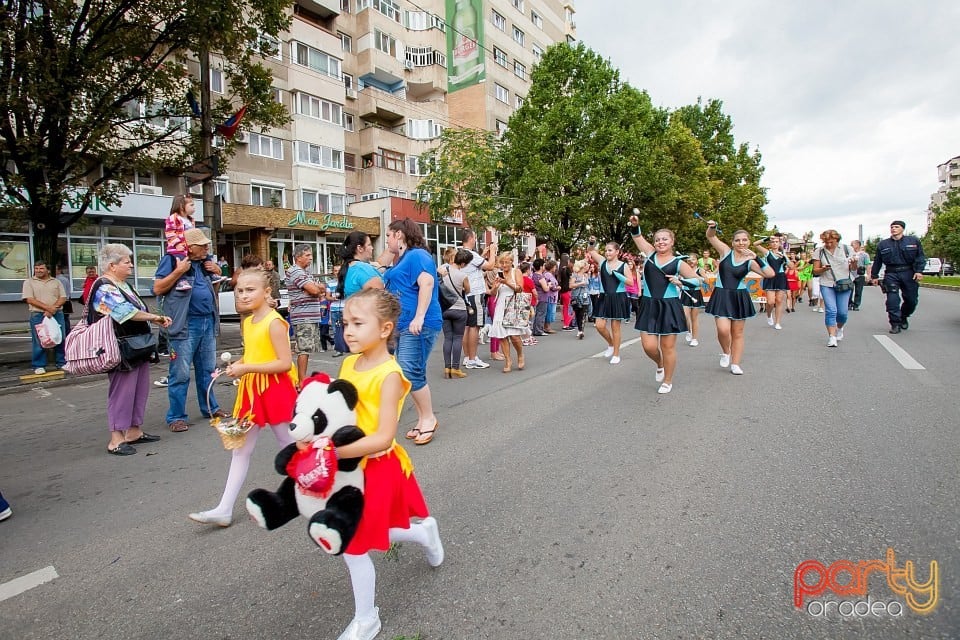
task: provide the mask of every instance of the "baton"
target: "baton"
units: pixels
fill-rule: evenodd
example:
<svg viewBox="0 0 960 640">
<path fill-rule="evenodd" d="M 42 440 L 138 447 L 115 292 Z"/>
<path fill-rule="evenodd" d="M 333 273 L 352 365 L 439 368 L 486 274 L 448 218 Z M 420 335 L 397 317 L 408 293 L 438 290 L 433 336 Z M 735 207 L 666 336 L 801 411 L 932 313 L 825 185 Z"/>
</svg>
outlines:
<svg viewBox="0 0 960 640">
<path fill-rule="evenodd" d="M 694 218 L 705 222 L 704 218 L 698 213 L 697 212 L 693 212 L 693 214 Z M 717 235 L 722 235 L 722 232 L 718 225 L 715 228 Z"/>
</svg>

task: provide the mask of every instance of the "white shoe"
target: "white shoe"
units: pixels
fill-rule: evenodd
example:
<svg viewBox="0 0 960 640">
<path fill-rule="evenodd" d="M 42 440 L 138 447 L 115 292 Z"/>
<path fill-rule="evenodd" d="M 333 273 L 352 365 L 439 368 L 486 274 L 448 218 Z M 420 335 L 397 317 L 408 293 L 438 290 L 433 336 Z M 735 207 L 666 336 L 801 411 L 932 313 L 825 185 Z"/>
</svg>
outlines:
<svg viewBox="0 0 960 640">
<path fill-rule="evenodd" d="M 775 330 L 782 330 L 782 326 L 778 323 L 774 325 Z"/>
<path fill-rule="evenodd" d="M 844 332 L 842 327 L 838 327 L 837 331 L 836 336 L 838 342 L 843 340 L 844 336 Z"/>
<path fill-rule="evenodd" d="M 695 347 L 699 345 L 699 341 L 697 339 L 693 339 L 689 342 L 689 346 L 691 347 Z"/>
<path fill-rule="evenodd" d="M 773 317 L 769 317 L 768 316 L 767 321 L 768 326 L 774 326 L 775 322 Z"/>
<path fill-rule="evenodd" d="M 672 388 L 672 384 L 662 383 L 657 392 L 659 394 L 667 394 L 671 392 Z"/>
<path fill-rule="evenodd" d="M 730 364 L 730 358 L 731 358 L 730 354 L 725 354 L 721 353 L 720 356 L 720 366 L 723 368 L 727 368 Z"/>
<path fill-rule="evenodd" d="M 479 369 L 485 369 L 490 367 L 490 364 L 483 361 L 478 357 L 472 361 L 472 368 Z"/>
<path fill-rule="evenodd" d="M 42 367 L 39 367 L 34 370 L 34 374 L 37 375 L 42 375 L 46 374 L 46 369 Z"/>
<path fill-rule="evenodd" d="M 338 638 L 338 640 L 371 640 L 377 636 L 381 629 L 381 622 L 379 616 L 379 608 L 374 606 L 374 616 L 371 620 L 363 621 L 354 618 L 343 632 Z"/>
<path fill-rule="evenodd" d="M 424 519 L 421 523 L 427 531 L 429 540 L 425 550 L 428 563 L 433 567 L 440 566 L 444 559 L 444 551 L 439 532 L 437 521 L 432 516 Z"/>
<path fill-rule="evenodd" d="M 161 378 L 153 382 L 154 386 L 161 387 L 168 387 L 168 377 L 161 377 Z"/>
<path fill-rule="evenodd" d="M 818 307 L 818 312 L 821 313 L 825 313 L 824 308 L 820 307 L 819 309 Z"/>
<path fill-rule="evenodd" d="M 0 521 L 6 520 L 12 516 L 12 509 L 9 507 L 1 512 L 0 513 Z"/>
<path fill-rule="evenodd" d="M 658 382 L 663 382 L 663 381 L 665 377 L 665 369 L 661 368 L 657 368 L 656 371 L 655 380 Z"/>
<path fill-rule="evenodd" d="M 836 336 L 829 336 L 826 347 L 837 347 L 838 345 L 838 341 Z"/>
<path fill-rule="evenodd" d="M 199 512 L 188 514 L 189 519 L 199 523 L 208 524 L 214 524 L 221 527 L 229 527 L 232 522 L 232 516 L 216 515 L 209 511 Z"/>
<path fill-rule="evenodd" d="M 606 358 L 613 356 L 614 350 L 615 349 L 611 346 L 610 346 L 603 352 L 602 356 Z"/>
<path fill-rule="evenodd" d="M 730 372 L 735 375 L 743 375 L 744 372 L 740 366 L 736 364 L 731 364 L 730 367 Z"/>
<path fill-rule="evenodd" d="M 615 365 L 615 364 L 619 364 L 621 362 L 621 358 L 618 356 L 612 356 L 610 360 L 610 364 Z"/>
<path fill-rule="evenodd" d="M 692 333 L 688 332 L 687 332 L 685 336 L 685 339 L 688 343 L 692 341 L 693 339 Z"/>
</svg>

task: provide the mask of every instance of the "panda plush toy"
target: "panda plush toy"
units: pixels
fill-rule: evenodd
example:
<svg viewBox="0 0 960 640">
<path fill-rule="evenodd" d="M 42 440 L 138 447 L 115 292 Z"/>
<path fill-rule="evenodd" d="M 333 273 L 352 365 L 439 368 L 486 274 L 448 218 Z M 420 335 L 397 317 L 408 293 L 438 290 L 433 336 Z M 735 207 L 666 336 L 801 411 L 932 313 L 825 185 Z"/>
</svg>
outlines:
<svg viewBox="0 0 960 640">
<path fill-rule="evenodd" d="M 308 536 L 322 549 L 330 554 L 339 555 L 346 549 L 356 530 L 362 514 L 364 479 L 360 458 L 336 459 L 335 447 L 349 444 L 363 437 L 364 433 L 356 425 L 355 409 L 358 399 L 356 388 L 346 380 L 331 380 L 325 373 L 316 373 L 304 380 L 297 401 L 290 431 L 295 441 L 279 452 L 275 461 L 276 472 L 286 476 L 276 492 L 256 488 L 248 496 L 245 507 L 262 529 L 275 530 L 300 515 L 308 519 Z"/>
</svg>

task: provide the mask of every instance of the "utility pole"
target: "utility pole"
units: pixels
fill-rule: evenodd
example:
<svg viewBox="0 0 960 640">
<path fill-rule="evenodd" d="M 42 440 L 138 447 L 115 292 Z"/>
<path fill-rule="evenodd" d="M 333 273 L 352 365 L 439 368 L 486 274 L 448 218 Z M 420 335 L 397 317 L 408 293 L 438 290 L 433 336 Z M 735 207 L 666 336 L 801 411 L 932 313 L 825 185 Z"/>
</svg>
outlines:
<svg viewBox="0 0 960 640">
<path fill-rule="evenodd" d="M 213 126 L 211 104 L 210 63 L 210 51 L 205 45 L 201 45 L 199 52 L 200 77 L 201 143 L 199 162 L 213 167 L 215 163 L 213 157 Z M 210 224 L 211 251 L 216 252 L 217 248 L 216 234 L 219 226 L 219 218 L 214 211 L 215 189 L 212 176 L 202 181 L 204 219 Z"/>
</svg>

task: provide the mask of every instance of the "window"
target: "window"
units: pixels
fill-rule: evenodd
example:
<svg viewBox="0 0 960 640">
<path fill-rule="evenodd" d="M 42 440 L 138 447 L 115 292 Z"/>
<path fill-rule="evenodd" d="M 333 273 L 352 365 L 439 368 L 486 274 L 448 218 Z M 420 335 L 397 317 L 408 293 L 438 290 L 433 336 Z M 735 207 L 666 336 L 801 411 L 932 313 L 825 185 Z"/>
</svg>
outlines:
<svg viewBox="0 0 960 640">
<path fill-rule="evenodd" d="M 522 107 L 524 103 L 525 99 L 521 96 L 519 95 L 515 95 L 515 108 L 518 109 Z"/>
<path fill-rule="evenodd" d="M 507 56 L 505 52 L 495 46 L 493 49 L 494 59 L 496 63 L 504 67 L 507 67 Z"/>
<path fill-rule="evenodd" d="M 339 214 L 345 214 L 345 194 L 332 194 L 322 193 L 315 190 L 303 189 L 301 192 L 301 208 L 305 211 Z"/>
<path fill-rule="evenodd" d="M 406 127 L 406 135 L 411 138 L 421 140 L 434 139 L 440 137 L 443 127 L 432 119 L 408 119 Z"/>
<path fill-rule="evenodd" d="M 513 7 L 522 12 L 524 11 L 524 0 L 511 0 L 512 2 Z"/>
<path fill-rule="evenodd" d="M 536 11 L 531 11 L 531 20 L 534 25 L 538 28 L 543 29 L 543 21 L 540 15 L 535 12 Z"/>
<path fill-rule="evenodd" d="M 524 65 L 517 61 L 514 61 L 514 74 L 518 77 L 522 79 L 526 79 L 526 69 Z"/>
<path fill-rule="evenodd" d="M 375 30 L 374 37 L 375 45 L 377 49 L 396 58 L 397 42 L 394 37 L 379 30 Z"/>
<path fill-rule="evenodd" d="M 297 163 L 314 166 L 327 169 L 339 170 L 343 170 L 343 151 L 324 146 L 300 141 L 295 143 Z"/>
<path fill-rule="evenodd" d="M 535 58 L 540 59 L 545 51 L 537 44 L 532 44 L 532 51 Z"/>
<path fill-rule="evenodd" d="M 340 32 L 338 32 L 341 42 L 341 47 L 343 51 L 348 52 L 352 52 L 352 39 L 350 35 Z"/>
<path fill-rule="evenodd" d="M 352 153 L 344 153 L 344 159 L 345 169 L 348 171 L 357 171 L 356 154 Z"/>
<path fill-rule="evenodd" d="M 395 151 L 381 148 L 380 153 L 382 157 L 382 162 L 381 167 L 392 171 L 403 172 L 404 170 L 404 156 L 402 153 Z"/>
<path fill-rule="evenodd" d="M 496 131 L 498 136 L 502 136 L 506 132 L 507 128 L 507 123 L 500 120 L 496 120 Z"/>
<path fill-rule="evenodd" d="M 291 54 L 294 63 L 302 66 L 306 66 L 314 70 L 329 76 L 334 77 L 339 79 L 341 75 L 341 61 L 334 57 L 319 50 L 296 41 L 291 41 Z"/>
<path fill-rule="evenodd" d="M 492 22 L 495 27 L 501 31 L 505 31 L 506 21 L 504 17 L 495 10 L 492 13 Z"/>
<path fill-rule="evenodd" d="M 346 89 L 353 89 L 353 76 L 349 74 L 343 74 L 342 78 L 344 85 Z"/>
<path fill-rule="evenodd" d="M 440 16 L 424 11 L 404 11 L 405 18 L 404 23 L 407 29 L 417 31 L 421 31 L 436 28 L 444 33 L 446 25 Z"/>
<path fill-rule="evenodd" d="M 342 106 L 338 104 L 327 101 L 305 93 L 301 92 L 297 94 L 297 113 L 338 125 L 342 125 L 343 121 L 342 116 Z"/>
<path fill-rule="evenodd" d="M 371 7 L 382 14 L 399 23 L 401 16 L 401 12 L 398 4 L 392 0 L 358 0 L 357 5 L 358 12 Z"/>
<path fill-rule="evenodd" d="M 274 102 L 279 104 L 283 104 L 283 99 L 282 90 L 276 87 L 272 87 L 272 94 Z"/>
<path fill-rule="evenodd" d="M 348 113 L 343 113 L 343 126 L 345 130 L 351 132 L 355 131 L 355 120 L 353 115 Z"/>
<path fill-rule="evenodd" d="M 210 68 L 210 81 L 211 91 L 222 94 L 224 91 L 224 80 L 223 71 L 219 69 Z"/>
<path fill-rule="evenodd" d="M 513 38 L 518 44 L 523 45 L 525 36 L 524 32 L 515 26 L 513 28 Z"/>
<path fill-rule="evenodd" d="M 406 191 L 390 188 L 380 187 L 377 196 L 382 197 L 397 197 L 404 198 L 408 195 Z"/>
<path fill-rule="evenodd" d="M 250 203 L 253 205 L 260 206 L 285 207 L 285 191 L 283 187 L 276 185 L 251 183 L 251 192 Z"/>
<path fill-rule="evenodd" d="M 495 96 L 497 100 L 507 104 L 509 104 L 509 94 L 508 90 L 504 87 L 494 82 L 495 92 Z"/>
<path fill-rule="evenodd" d="M 350 0 L 341 0 L 340 4 L 341 8 L 341 10 L 345 13 L 351 13 L 350 8 Z"/>
<path fill-rule="evenodd" d="M 255 45 L 256 49 L 262 56 L 282 61 L 282 49 L 280 40 L 268 34 L 259 33 Z"/>
<path fill-rule="evenodd" d="M 282 143 L 280 139 L 251 132 L 249 135 L 248 153 L 251 155 L 267 157 L 279 160 L 283 160 Z"/>
<path fill-rule="evenodd" d="M 405 60 L 417 67 L 422 67 L 436 64 L 445 68 L 446 64 L 445 55 L 429 47 L 407 47 L 405 54 Z"/>
<path fill-rule="evenodd" d="M 419 156 L 407 156 L 407 170 L 408 174 L 416 176 L 424 176 L 429 174 L 429 164 Z"/>
</svg>

